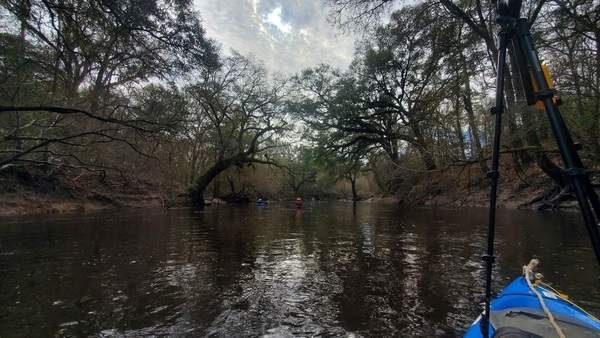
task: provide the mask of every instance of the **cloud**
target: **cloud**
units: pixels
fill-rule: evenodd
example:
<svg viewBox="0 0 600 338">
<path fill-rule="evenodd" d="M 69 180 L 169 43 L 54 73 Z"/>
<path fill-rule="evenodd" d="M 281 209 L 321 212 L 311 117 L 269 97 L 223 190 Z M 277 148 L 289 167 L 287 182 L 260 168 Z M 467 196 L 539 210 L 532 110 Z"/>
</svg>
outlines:
<svg viewBox="0 0 600 338">
<path fill-rule="evenodd" d="M 328 9 L 322 0 L 238 0 L 234 1 L 212 0 L 195 0 L 195 7 L 200 11 L 207 35 L 221 43 L 225 52 L 232 48 L 244 54 L 251 54 L 264 62 L 271 72 L 296 73 L 303 69 L 323 63 L 339 68 L 346 68 L 352 59 L 354 50 L 354 41 L 352 37 L 340 34 L 326 21 Z"/>
<path fill-rule="evenodd" d="M 283 21 L 281 17 L 281 7 L 276 7 L 267 17 L 267 22 L 276 26 L 281 32 L 286 33 L 290 33 L 291 29 L 291 25 L 288 24 Z"/>
</svg>

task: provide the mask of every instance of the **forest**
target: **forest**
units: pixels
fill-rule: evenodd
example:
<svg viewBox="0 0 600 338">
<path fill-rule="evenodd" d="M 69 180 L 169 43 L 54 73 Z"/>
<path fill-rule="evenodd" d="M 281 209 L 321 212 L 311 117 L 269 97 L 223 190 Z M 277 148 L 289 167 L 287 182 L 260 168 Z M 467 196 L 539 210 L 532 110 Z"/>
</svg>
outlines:
<svg viewBox="0 0 600 338">
<path fill-rule="evenodd" d="M 328 0 L 333 28 L 357 33 L 355 58 L 346 70 L 322 64 L 288 76 L 267 68 L 260 59 L 234 51 L 225 52 L 206 33 L 192 0 L 0 0 L 0 195 L 6 197 L 27 193 L 31 202 L 58 196 L 73 199 L 94 199 L 108 203 L 121 199 L 157 199 L 164 208 L 184 203 L 200 207 L 217 199 L 230 202 L 303 198 L 355 200 L 385 197 L 408 203 L 423 203 L 436 196 L 446 196 L 447 202 L 457 204 L 487 188 L 493 132 L 493 107 L 498 50 L 495 6 L 488 1 L 432 0 L 405 3 L 398 0 Z M 537 0 L 524 2 L 521 16 L 528 19 L 540 59 L 548 66 L 562 104 L 560 108 L 574 139 L 582 145 L 580 155 L 593 177 L 600 161 L 600 3 L 595 0 Z M 544 111 L 526 104 L 513 56 L 506 74 L 501 164 L 514 197 L 525 194 L 524 205 L 542 202 L 542 207 L 551 208 L 571 196 L 553 135 Z"/>
</svg>

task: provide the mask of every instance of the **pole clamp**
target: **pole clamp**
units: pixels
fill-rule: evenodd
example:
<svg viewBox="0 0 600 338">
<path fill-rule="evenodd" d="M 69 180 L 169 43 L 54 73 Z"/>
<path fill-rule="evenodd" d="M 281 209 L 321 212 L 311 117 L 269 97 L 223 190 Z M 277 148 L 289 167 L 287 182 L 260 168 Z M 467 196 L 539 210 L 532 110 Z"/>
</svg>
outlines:
<svg viewBox="0 0 600 338">
<path fill-rule="evenodd" d="M 490 109 L 492 115 L 501 114 L 503 113 L 503 106 L 495 106 Z"/>
<path fill-rule="evenodd" d="M 498 170 L 492 170 L 487 172 L 486 176 L 491 179 L 498 179 L 500 175 Z"/>
<path fill-rule="evenodd" d="M 586 168 L 567 168 L 569 169 L 564 169 L 563 171 L 566 176 L 584 176 L 588 173 Z"/>
<path fill-rule="evenodd" d="M 490 255 L 486 254 L 482 256 L 482 260 L 487 263 L 489 264 L 493 264 L 495 262 L 495 258 L 497 257 Z"/>
<path fill-rule="evenodd" d="M 536 96 L 537 100 L 542 100 L 549 97 L 551 98 L 557 93 L 555 89 L 549 88 L 545 89 L 541 89 L 541 90 L 536 92 Z"/>
</svg>

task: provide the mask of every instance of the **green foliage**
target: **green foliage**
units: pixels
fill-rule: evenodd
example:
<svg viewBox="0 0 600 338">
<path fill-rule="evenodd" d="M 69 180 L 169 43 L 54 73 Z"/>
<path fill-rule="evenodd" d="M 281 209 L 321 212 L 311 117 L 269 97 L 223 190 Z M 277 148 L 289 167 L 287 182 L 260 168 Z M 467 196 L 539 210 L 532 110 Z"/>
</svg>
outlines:
<svg viewBox="0 0 600 338">
<path fill-rule="evenodd" d="M 278 79 L 269 82 L 266 70 L 262 64 L 253 59 L 236 54 L 225 59 L 222 69 L 207 72 L 192 85 L 187 86 L 186 91 L 192 105 L 197 109 L 193 113 L 203 116 L 209 129 L 203 131 L 208 134 L 209 142 L 206 146 L 210 157 L 207 168 L 201 169 L 201 173 L 197 180 L 197 190 L 193 200 L 202 205 L 204 192 L 212 181 L 223 172 L 233 166 L 241 167 L 245 164 L 276 164 L 271 158 L 271 152 L 285 144 L 283 134 L 292 129 L 287 120 L 287 113 L 282 104 L 282 100 L 286 93 L 286 82 Z"/>
<path fill-rule="evenodd" d="M 412 148 L 419 153 L 425 169 L 430 170 L 437 168 L 434 153 L 434 128 L 441 117 L 440 108 L 451 93 L 447 89 L 449 78 L 445 73 L 448 60 L 453 56 L 451 48 L 454 44 L 452 33 L 460 29 L 455 23 L 439 16 L 426 4 L 404 8 L 394 13 L 389 24 L 377 28 L 360 48 L 356 60 L 348 73 L 341 73 L 324 66 L 305 71 L 295 79 L 298 95 L 291 106 L 297 116 L 311 127 L 310 138 L 328 150 L 339 154 L 337 160 L 350 160 L 349 167 L 367 153 L 384 153 L 393 162 L 399 165 L 400 155 Z"/>
<path fill-rule="evenodd" d="M 234 52 L 230 57 L 220 58 L 217 43 L 207 38 L 192 0 L 128 0 L 124 1 L 78 0 L 22 1 L 0 0 L 6 24 L 0 32 L 0 168 L 38 165 L 50 171 L 61 170 L 76 178 L 83 170 L 99 172 L 112 170 L 128 180 L 143 176 L 159 181 L 174 180 L 194 185 L 193 195 L 199 199 L 207 190 L 216 195 L 231 192 L 283 198 L 296 195 L 330 194 L 339 189 L 356 199 L 373 179 L 384 193 L 410 189 L 410 185 L 423 182 L 421 173 L 463 163 L 479 163 L 484 172 L 491 139 L 490 97 L 494 89 L 490 83 L 496 58 L 494 13 L 478 1 L 440 1 L 406 5 L 391 14 L 385 24 L 359 24 L 362 34 L 353 64 L 345 71 L 322 65 L 305 70 L 291 78 L 272 78 L 261 62 Z M 600 47 L 596 2 L 588 1 L 525 4 L 525 15 L 535 21 L 534 32 L 542 56 L 549 62 L 558 92 L 565 102 L 562 109 L 576 139 L 583 141 L 585 157 L 595 166 L 600 160 Z M 517 152 L 523 164 L 523 148 L 530 146 L 538 156 L 554 150 L 551 134 L 544 116 L 518 107 L 519 88 L 509 85 L 515 92 L 507 94 L 506 131 L 504 149 Z M 346 9 L 370 19 L 395 1 L 331 1 L 339 21 Z"/>
<path fill-rule="evenodd" d="M 205 37 L 198 13 L 191 10 L 191 1 L 123 1 L 117 2 L 95 1 L 0 1 L 5 21 L 14 24 L 3 26 L 0 32 L 0 113 L 1 126 L 0 131 L 0 168 L 11 166 L 44 166 L 50 173 L 57 169 L 73 176 L 79 175 L 81 170 L 98 171 L 113 170 L 125 177 L 140 175 L 139 167 L 147 167 L 146 161 L 160 153 L 157 143 L 165 140 L 166 133 L 181 127 L 187 118 L 181 96 L 173 86 L 166 88 L 156 85 L 145 86 L 152 80 L 170 78 L 185 72 L 219 68 L 217 49 L 213 41 Z"/>
</svg>

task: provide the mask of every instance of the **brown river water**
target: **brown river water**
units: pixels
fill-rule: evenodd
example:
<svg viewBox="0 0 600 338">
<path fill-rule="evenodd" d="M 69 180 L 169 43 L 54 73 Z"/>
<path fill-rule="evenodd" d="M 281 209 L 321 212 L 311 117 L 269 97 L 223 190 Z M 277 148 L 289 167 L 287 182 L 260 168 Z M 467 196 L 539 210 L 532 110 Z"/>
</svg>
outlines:
<svg viewBox="0 0 600 338">
<path fill-rule="evenodd" d="M 107 211 L 92 213 L 0 218 L 0 337 L 460 337 L 483 308 L 485 267 L 480 257 L 486 252 L 488 209 L 464 209 L 418 208 L 378 203 L 308 202 L 299 210 L 290 202 L 253 206 L 211 206 L 204 209 Z M 493 290 L 497 292 L 521 272 L 521 267 L 533 257 L 541 258 L 539 269 L 550 283 L 593 314 L 600 314 L 599 269 L 580 215 L 499 209 L 498 213 Z"/>
</svg>

